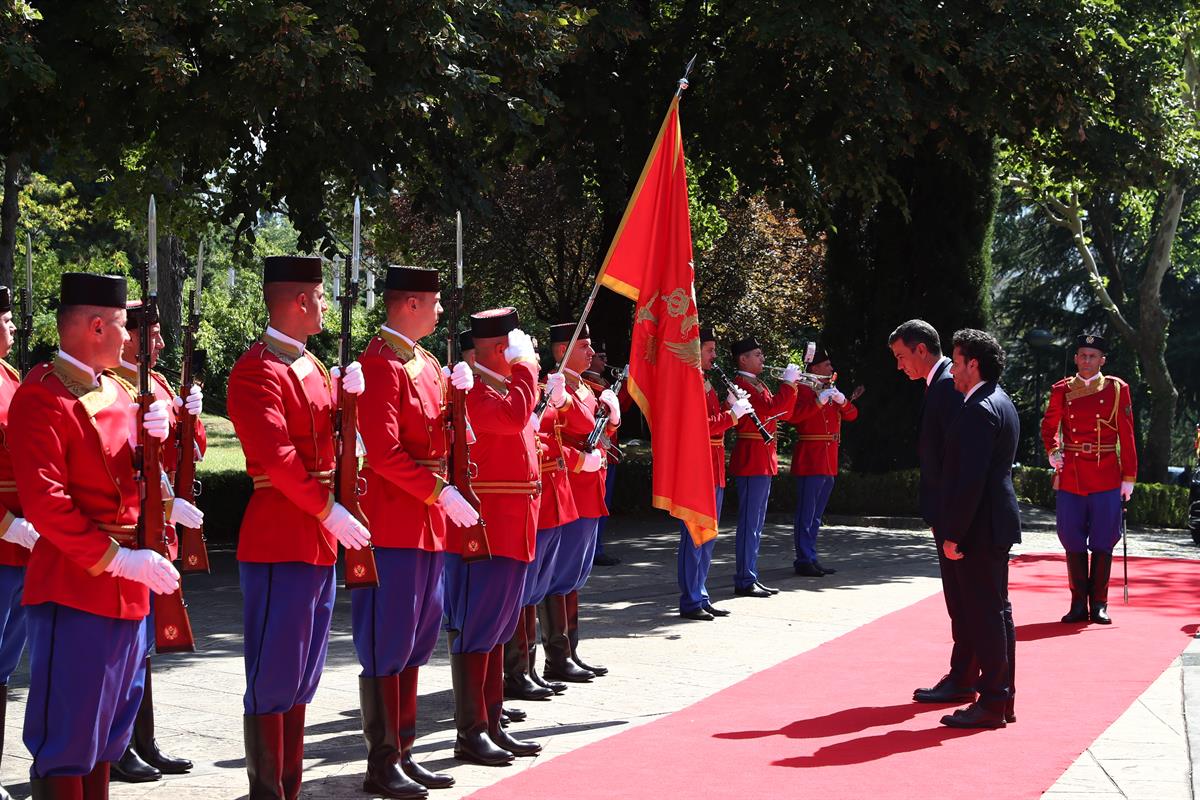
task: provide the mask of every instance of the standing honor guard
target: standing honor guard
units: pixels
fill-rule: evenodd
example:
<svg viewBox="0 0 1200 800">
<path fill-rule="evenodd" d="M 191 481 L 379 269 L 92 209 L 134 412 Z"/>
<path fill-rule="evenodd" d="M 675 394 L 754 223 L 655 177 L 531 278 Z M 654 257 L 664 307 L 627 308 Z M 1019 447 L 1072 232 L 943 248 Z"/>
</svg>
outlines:
<svg viewBox="0 0 1200 800">
<path fill-rule="evenodd" d="M 320 257 L 280 256 L 264 260 L 264 296 L 270 321 L 262 338 L 237 361 L 229 377 L 228 410 L 244 452 L 254 489 L 241 525 L 237 552 L 244 603 L 244 651 L 246 678 L 244 733 L 250 798 L 298 798 L 302 773 L 305 708 L 315 694 L 324 664 L 335 595 L 337 543 L 355 550 L 369 545 L 370 534 L 333 495 L 335 395 L 331 373 L 306 348 L 307 338 L 322 331 L 325 304 Z M 360 395 L 366 384 L 359 364 L 347 364 L 340 386 L 349 394 Z"/>
<path fill-rule="evenodd" d="M 694 620 L 712 621 L 716 616 L 727 616 L 730 612 L 712 605 L 706 587 L 715 538 L 700 546 L 696 546 L 685 524 L 680 523 L 681 536 L 677 556 L 677 572 L 680 595 L 679 616 Z M 704 385 L 705 389 L 713 473 L 715 481 L 716 517 L 719 521 L 725 487 L 725 456 L 724 433 L 751 409 L 749 400 L 731 394 L 724 399 L 728 406 L 727 411 L 715 389 L 707 379 Z M 702 328 L 699 335 L 701 346 L 701 369 L 706 373 L 713 368 L 716 360 L 716 341 L 712 328 Z"/>
<path fill-rule="evenodd" d="M 592 341 L 594 353 L 588 369 L 580 373 L 581 379 L 598 394 L 612 386 L 609 376 L 608 358 L 605 344 L 596 340 Z M 606 554 L 604 537 L 609 515 L 600 518 L 597 524 L 597 542 L 592 561 L 594 566 L 615 566 L 621 564 L 621 558 Z M 605 489 L 604 500 L 607 508 L 611 507 L 618 465 L 610 461 L 605 465 Z M 618 398 L 622 412 L 626 411 L 632 403 L 632 399 L 624 387 L 619 387 Z M 615 445 L 617 434 L 613 430 L 610 442 Z"/>
<path fill-rule="evenodd" d="M 762 585 L 758 580 L 757 561 L 772 480 L 778 472 L 777 444 L 774 439 L 768 444 L 747 414 L 738 420 L 736 436 L 728 473 L 736 478 L 739 506 L 736 546 L 735 594 L 744 596 L 769 597 L 780 590 Z M 777 419 L 791 414 L 797 397 L 796 383 L 801 373 L 799 365 L 789 364 L 783 371 L 778 395 L 773 394 L 759 377 L 764 368 L 764 356 L 761 346 L 755 338 L 749 337 L 732 344 L 732 352 L 737 368 L 735 385 L 746 393 L 757 416 L 769 433 L 774 434 L 777 428 Z"/>
<path fill-rule="evenodd" d="M 9 407 L 21 380 L 20 373 L 6 361 L 0 360 L 0 506 L 3 510 L 3 518 L 0 519 L 0 757 L 2 757 L 8 681 L 18 664 L 26 641 L 26 612 L 22 602 L 25 569 L 29 559 L 29 553 L 39 537 L 32 525 L 24 519 L 13 473 L 13 458 L 10 443 L 9 423 Z M 13 309 L 10 288 L 0 286 L 0 359 L 7 358 L 12 352 L 17 327 L 13 324 Z M 10 800 L 8 793 L 0 786 L 0 800 Z"/>
<path fill-rule="evenodd" d="M 1121 538 L 1122 503 L 1131 498 L 1138 471 L 1130 388 L 1122 379 L 1101 374 L 1109 344 L 1100 335 L 1084 334 L 1077 337 L 1075 360 L 1077 374 L 1054 384 L 1040 430 L 1051 466 L 1055 469 L 1057 532 L 1066 554 L 1072 604 L 1062 623 L 1086 622 L 1090 618 L 1093 623 L 1111 624 L 1106 601 L 1114 548 Z M 1090 575 L 1088 565 L 1088 550 L 1092 552 Z"/>
<path fill-rule="evenodd" d="M 479 516 L 454 486 L 447 484 L 446 376 L 437 358 L 417 343 L 435 330 L 442 311 L 438 271 L 393 265 L 387 272 L 384 295 L 387 319 L 360 357 L 368 387 L 359 400 L 360 430 L 369 457 L 360 475 L 368 487 L 361 502 L 371 526 L 380 587 L 356 589 L 351 595 L 354 641 L 362 671 L 359 681 L 363 728 L 369 753 L 364 791 L 394 798 L 423 797 L 427 789 L 453 786 L 453 777 L 429 772 L 414 761 L 411 753 L 416 734 L 418 669 L 428 661 L 437 642 L 443 610 L 443 574 L 447 524 L 474 526 Z M 448 378 L 455 388 L 468 391 L 474 383 L 470 366 L 460 361 Z"/>
<path fill-rule="evenodd" d="M 607 674 L 607 667 L 585 664 L 578 655 L 579 629 L 579 593 L 591 575 L 600 519 L 609 514 L 604 500 L 606 473 L 602 447 L 597 447 L 595 452 L 601 456 L 600 468 L 590 469 L 595 462 L 580 463 L 579 469 L 569 472 L 569 480 L 579 518 L 563 527 L 553 575 L 543 606 L 543 638 L 547 653 L 545 678 L 578 682 Z M 550 326 L 552 350 L 555 360 L 562 365 L 576 421 L 586 428 L 583 438 L 592 432 L 600 405 L 607 407 L 608 421 L 604 431 L 612 436 L 620 425 L 621 413 L 617 396 L 608 388 L 598 393 L 581 379 L 581 373 L 591 365 L 593 355 L 588 324 L 583 324 L 573 350 L 567 354 L 567 348 L 576 329 L 576 323 L 562 323 Z M 559 643 L 564 632 L 569 646 L 569 658 L 563 658 Z M 577 436 L 571 436 L 572 445 L 582 445 Z"/>
<path fill-rule="evenodd" d="M 160 780 L 163 774 L 184 774 L 193 767 L 191 760 L 171 756 L 160 752 L 155 737 L 155 729 L 150 656 L 154 655 L 153 618 L 153 612 L 146 617 L 147 655 L 144 665 L 144 690 L 133 732 L 133 737 L 121 758 L 112 764 L 111 779 L 126 782 L 144 782 Z M 202 454 L 206 446 L 206 433 L 200 418 L 203 396 L 199 386 L 191 386 L 186 403 L 174 393 L 165 377 L 153 370 L 165 345 L 155 308 L 150 312 L 150 378 L 155 398 L 167 404 L 170 434 L 160 449 L 162 464 L 170 485 L 175 485 L 174 474 L 180 459 L 176 434 L 179 421 L 177 411 L 185 405 L 195 424 L 196 442 Z M 126 327 L 131 336 L 123 347 L 120 363 L 114 373 L 133 386 L 138 383 L 138 333 L 147 316 L 142 300 L 127 303 Z M 198 513 L 192 514 L 190 504 L 182 505 L 177 512 L 173 505 L 173 514 L 182 514 L 178 521 L 189 527 L 197 527 L 202 523 Z M 178 556 L 178 545 L 174 524 L 166 526 L 169 549 L 173 560 Z"/>
<path fill-rule="evenodd" d="M 465 550 L 464 529 L 452 525 L 448 531 L 445 579 L 445 604 L 455 704 L 456 739 L 454 756 L 488 766 L 507 764 L 516 756 L 536 755 L 542 746 L 513 738 L 502 727 L 504 643 L 512 638 L 520 616 L 525 575 L 534 554 L 540 483 L 536 435 L 531 417 L 537 398 L 537 364 L 531 337 L 518 329 L 518 314 L 510 307 L 472 314 L 472 336 L 475 347 L 476 382 L 467 396 L 467 411 L 476 440 L 471 447 L 471 459 L 477 467 L 470 485 L 481 501 L 480 512 L 492 558 L 475 561 Z"/>
<path fill-rule="evenodd" d="M 21 506 L 29 521 L 42 535 L 29 560 L 24 599 L 28 615 L 30 651 L 30 682 L 24 731 L 24 742 L 32 755 L 31 780 L 33 798 L 107 798 L 110 763 L 119 759 L 128 743 L 141 700 L 146 641 L 144 621 L 150 609 L 149 591 L 172 594 L 179 588 L 179 574 L 168 560 L 152 549 L 138 549 L 139 488 L 130 431 L 136 429 L 136 389 L 105 371 L 118 367 L 126 333 L 126 285 L 124 277 L 66 273 L 62 277 L 57 323 L 61 348 L 52 363 L 35 366 L 13 398 L 8 427 Z M 168 434 L 168 404 L 158 400 L 148 406 L 141 423 L 146 435 L 165 441 Z"/>
<path fill-rule="evenodd" d="M 826 567 L 818 561 L 816 542 L 824 512 L 831 494 L 838 468 L 842 423 L 856 420 L 859 412 L 854 402 L 865 391 L 862 386 L 856 387 L 848 399 L 834 384 L 835 375 L 829 353 L 822 348 L 816 348 L 807 365 L 808 373 L 817 377 L 820 382 L 798 390 L 798 398 L 793 412 L 788 421 L 798 431 L 792 457 L 791 472 L 797 483 L 797 506 L 794 527 L 795 560 L 793 565 L 795 574 L 808 577 L 820 577 L 835 573 L 836 569 Z"/>
</svg>

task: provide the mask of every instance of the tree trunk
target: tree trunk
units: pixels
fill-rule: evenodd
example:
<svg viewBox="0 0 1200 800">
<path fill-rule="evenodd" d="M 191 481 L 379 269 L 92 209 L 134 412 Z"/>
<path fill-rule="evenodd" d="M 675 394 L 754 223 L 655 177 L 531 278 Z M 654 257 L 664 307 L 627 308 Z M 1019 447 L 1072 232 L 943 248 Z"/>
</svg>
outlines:
<svg viewBox="0 0 1200 800">
<path fill-rule="evenodd" d="M 181 240 L 178 236 L 172 234 L 160 238 L 158 245 L 158 305 L 165 348 L 161 360 L 172 375 L 177 374 L 181 339 L 182 305 L 182 296 L 185 280 L 189 272 L 189 262 Z"/>
<path fill-rule="evenodd" d="M 11 152 L 5 157 L 4 172 L 4 190 L 2 203 L 0 203 L 0 285 L 13 287 L 15 249 L 19 219 L 19 194 L 23 183 L 24 157 L 21 153 Z"/>
</svg>

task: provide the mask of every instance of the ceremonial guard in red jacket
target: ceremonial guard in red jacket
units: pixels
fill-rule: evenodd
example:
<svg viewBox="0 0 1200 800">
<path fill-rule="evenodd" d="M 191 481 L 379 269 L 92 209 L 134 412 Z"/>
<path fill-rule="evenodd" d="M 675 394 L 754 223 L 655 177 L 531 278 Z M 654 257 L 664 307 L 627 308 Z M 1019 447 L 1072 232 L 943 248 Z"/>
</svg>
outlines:
<svg viewBox="0 0 1200 800">
<path fill-rule="evenodd" d="M 126 283 L 123 277 L 67 273 L 62 278 L 57 324 L 61 347 L 53 362 L 34 367 L 12 399 L 7 428 L 22 511 L 41 535 L 29 559 L 24 595 L 29 627 L 30 681 L 23 740 L 33 757 L 31 780 L 33 798 L 107 798 L 110 763 L 120 758 L 128 742 L 141 699 L 146 640 L 144 620 L 150 609 L 149 591 L 172 593 L 179 587 L 179 574 L 167 559 L 150 549 L 138 549 L 139 494 L 131 435 L 136 429 L 135 388 L 106 371 L 117 367 L 126 339 Z M 168 433 L 168 405 L 158 400 L 148 407 L 142 423 L 147 434 L 164 441 Z"/>
<path fill-rule="evenodd" d="M 757 561 L 772 480 L 778 472 L 777 441 L 766 443 L 748 415 L 739 420 L 736 427 L 736 438 L 729 466 L 729 474 L 735 477 L 739 503 L 736 550 L 735 595 L 766 597 L 778 593 L 778 589 L 765 586 L 758 580 Z M 796 382 L 800 374 L 800 367 L 790 363 L 783 372 L 778 394 L 773 394 L 759 377 L 764 367 L 763 349 L 755 338 L 749 337 L 733 344 L 732 352 L 737 368 L 734 384 L 746 394 L 759 419 L 770 433 L 775 434 L 779 418 L 791 415 L 797 396 Z"/>
<path fill-rule="evenodd" d="M 359 358 L 368 388 L 359 399 L 359 429 L 368 456 L 360 477 L 367 487 L 360 500 L 371 528 L 379 581 L 379 588 L 360 588 L 351 593 L 354 642 L 362 670 L 359 683 L 363 730 L 369 752 L 364 791 L 394 798 L 425 797 L 427 788 L 445 788 L 455 783 L 452 777 L 427 771 L 413 760 L 412 748 L 416 735 L 418 669 L 428 662 L 438 639 L 443 610 L 443 575 L 447 525 L 473 526 L 479 517 L 472 506 L 446 481 L 447 457 L 446 402 L 448 383 L 467 391 L 474 384 L 471 369 L 461 361 L 447 379 L 437 358 L 417 343 L 435 330 L 442 310 L 437 270 L 392 265 L 387 272 L 384 295 L 386 321 Z"/>
<path fill-rule="evenodd" d="M 1104 625 L 1112 622 L 1107 611 L 1107 592 L 1114 548 L 1120 539 L 1122 503 L 1131 497 L 1138 469 L 1130 388 L 1123 380 L 1100 373 L 1109 346 L 1103 336 L 1087 334 L 1077 337 L 1075 363 L 1078 373 L 1053 385 L 1040 432 L 1051 464 L 1055 468 L 1057 531 L 1065 550 L 1072 601 L 1064 622 L 1082 622 L 1090 620 Z M 1092 553 L 1090 575 L 1088 565 L 1088 550 Z"/>
<path fill-rule="evenodd" d="M 601 458 L 598 453 L 582 453 L 564 443 L 564 435 L 579 434 L 580 426 L 568 427 L 575 405 L 565 389 L 565 375 L 556 372 L 550 374 L 543 390 L 549 398 L 539 422 L 538 441 L 542 488 L 537 525 L 535 556 L 526 573 L 522 604 L 522 614 L 512 638 L 505 644 L 505 696 L 514 699 L 543 700 L 566 689 L 565 683 L 544 679 L 536 670 L 537 608 L 545 599 L 554 573 L 563 527 L 579 518 L 568 477 L 571 472 L 589 465 L 598 470 Z M 555 645 L 561 654 L 570 648 L 564 635 Z"/>
<path fill-rule="evenodd" d="M 145 782 L 159 780 L 163 774 L 184 774 L 193 767 L 191 760 L 163 754 L 156 743 L 155 733 L 151 662 L 150 656 L 154 654 L 153 613 L 146 617 L 147 657 L 144 663 L 144 690 L 133 732 L 133 737 L 121 759 L 111 765 L 112 780 L 128 782 Z M 180 459 L 177 434 L 178 420 L 177 410 L 185 405 L 183 398 L 177 396 L 164 376 L 153 370 L 165 344 L 161 334 L 161 324 L 156 320 L 151 324 L 150 376 L 155 398 L 164 402 L 168 409 L 170 433 L 160 449 L 162 465 L 167 474 L 169 485 L 174 485 L 174 474 Z M 131 336 L 125 344 L 116 374 L 132 386 L 138 383 L 138 332 L 146 316 L 141 300 L 127 303 L 127 329 Z M 185 406 L 195 421 L 196 443 L 202 456 L 206 446 L 206 433 L 199 416 L 202 410 L 203 394 L 199 386 L 192 386 Z M 172 502 L 172 518 L 185 526 L 195 528 L 202 524 L 202 514 L 189 503 L 180 500 L 178 507 Z M 177 553 L 177 541 L 173 522 L 165 528 L 173 559 Z"/>
<path fill-rule="evenodd" d="M 612 386 L 606 346 L 603 342 L 593 339 L 591 343 L 594 351 L 592 361 L 588 369 L 581 373 L 581 378 L 598 395 Z M 609 515 L 600 518 L 597 524 L 597 541 L 593 559 L 593 566 L 615 566 L 621 564 L 621 559 L 606 553 L 605 546 L 605 533 Z M 617 465 L 613 460 L 608 460 L 605 467 L 605 493 L 604 498 L 606 507 L 611 507 L 617 472 Z M 632 406 L 633 401 L 624 385 L 617 394 L 622 414 Z M 617 445 L 617 433 L 614 429 L 609 440 L 613 447 Z"/>
<path fill-rule="evenodd" d="M 680 594 L 679 616 L 692 620 L 711 621 L 717 616 L 726 616 L 731 613 L 712 604 L 706 588 L 706 581 L 710 567 L 715 538 L 697 548 L 685 524 L 680 523 L 681 536 L 677 556 L 677 572 Z M 721 399 L 711 383 L 706 380 L 705 387 L 709 432 L 716 499 L 716 516 L 719 520 L 725 486 L 725 454 L 724 433 L 751 409 L 749 401 L 736 395 Z M 702 370 L 706 372 L 712 369 L 716 359 L 716 340 L 711 328 L 703 328 L 700 332 Z"/>
<path fill-rule="evenodd" d="M 270 322 L 264 334 L 236 363 L 229 377 L 228 408 L 255 488 L 242 520 L 237 553 L 244 604 L 244 652 L 246 675 L 244 735 L 251 798 L 297 798 L 301 783 L 305 708 L 316 692 L 325 658 L 335 595 L 337 544 L 356 549 L 367 546 L 371 535 L 333 496 L 335 396 L 333 376 L 306 348 L 307 337 L 321 332 L 325 304 L 320 257 L 267 257 L 264 268 L 264 294 Z M 361 394 L 366 384 L 359 364 L 348 364 L 341 384 L 346 392 Z"/>
<path fill-rule="evenodd" d="M 854 402 L 864 391 L 860 385 L 848 399 L 833 383 L 835 375 L 830 357 L 823 348 L 817 348 L 807 364 L 808 373 L 821 381 L 816 385 L 806 385 L 798 390 L 798 398 L 792 414 L 787 421 L 796 428 L 797 437 L 792 456 L 791 473 L 796 478 L 797 504 L 794 527 L 795 560 L 793 566 L 796 575 L 818 577 L 835 573 L 836 569 L 822 565 L 817 557 L 816 541 L 821 525 L 821 521 L 837 475 L 842 423 L 855 421 L 859 412 Z"/>
<path fill-rule="evenodd" d="M 455 757 L 487 765 L 506 764 L 516 756 L 535 755 L 542 746 L 511 737 L 501 726 L 504 679 L 504 642 L 511 639 L 518 623 L 527 565 L 533 560 L 541 483 L 536 436 L 532 415 L 537 396 L 537 366 L 532 339 L 518 328 L 518 313 L 510 307 L 472 314 L 472 335 L 475 346 L 475 384 L 467 396 L 467 412 L 475 438 L 470 456 L 477 469 L 471 485 L 480 500 L 480 515 L 485 524 L 492 558 L 464 563 L 464 530 L 451 525 L 447 540 L 445 602 L 455 704 L 456 740 Z"/>
<path fill-rule="evenodd" d="M 22 600 L 22 591 L 29 554 L 39 535 L 24 518 L 14 478 L 10 436 L 8 429 L 10 404 L 21 380 L 19 372 L 5 361 L 0 360 L 0 505 L 3 509 L 3 516 L 0 520 L 0 757 L 3 752 L 3 722 L 5 715 L 8 682 L 20 659 L 26 640 L 26 615 Z M 0 286 L 0 359 L 7 358 L 13 348 L 16 329 L 12 319 L 12 304 L 10 288 Z M 7 792 L 0 785 L 0 800 L 10 800 Z"/>
<path fill-rule="evenodd" d="M 568 475 L 579 518 L 563 527 L 557 556 L 546 598 L 542 604 L 542 634 L 547 660 L 544 674 L 547 679 L 585 682 L 609 672 L 604 666 L 585 664 L 578 655 L 579 629 L 578 596 L 591 574 L 600 518 L 609 515 L 605 500 L 606 463 L 601 454 L 600 467 L 591 460 Z M 621 419 L 619 401 L 611 390 L 596 392 L 582 380 L 581 374 L 591 363 L 594 352 L 590 342 L 590 332 L 585 322 L 571 354 L 566 351 L 576 327 L 574 322 L 551 325 L 551 342 L 554 358 L 563 365 L 574 416 L 571 430 L 586 431 L 571 437 L 576 445 L 591 432 L 595 424 L 595 415 L 602 404 L 610 409 L 606 433 L 614 436 Z M 564 634 L 570 645 L 569 658 L 559 645 Z"/>
</svg>

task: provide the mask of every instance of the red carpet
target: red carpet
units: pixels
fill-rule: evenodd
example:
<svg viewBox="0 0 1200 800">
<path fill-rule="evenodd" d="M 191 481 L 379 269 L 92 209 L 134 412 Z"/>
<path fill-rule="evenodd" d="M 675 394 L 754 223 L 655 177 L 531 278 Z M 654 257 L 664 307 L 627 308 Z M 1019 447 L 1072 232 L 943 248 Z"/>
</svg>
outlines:
<svg viewBox="0 0 1200 800">
<path fill-rule="evenodd" d="M 1016 723 L 999 731 L 955 731 L 937 722 L 950 707 L 909 703 L 912 689 L 939 678 L 949 654 L 948 622 L 940 593 L 755 675 L 679 712 L 550 760 L 471 795 L 482 800 L 560 796 L 578 800 L 647 797 L 663 800 L 707 798 L 1037 798 L 1179 655 L 1196 629 L 1200 561 L 1130 559 L 1131 604 L 1121 604 L 1120 559 L 1113 565 L 1112 626 L 1068 626 L 1058 622 L 1068 602 L 1062 556 L 1024 556 L 1013 561 L 1010 585 L 1018 631 Z"/>
</svg>

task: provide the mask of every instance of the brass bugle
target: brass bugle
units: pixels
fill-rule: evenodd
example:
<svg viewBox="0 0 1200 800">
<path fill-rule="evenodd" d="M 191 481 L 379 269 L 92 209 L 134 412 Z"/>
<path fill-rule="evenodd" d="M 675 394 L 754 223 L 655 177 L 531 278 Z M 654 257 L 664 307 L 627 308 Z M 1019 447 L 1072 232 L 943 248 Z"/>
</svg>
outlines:
<svg viewBox="0 0 1200 800">
<path fill-rule="evenodd" d="M 820 391 L 829 387 L 832 383 L 835 376 L 824 376 L 811 373 L 801 372 L 796 381 L 816 391 Z M 778 380 L 782 379 L 783 374 L 786 370 L 786 366 L 782 366 L 764 365 L 763 370 L 767 372 L 774 378 Z"/>
</svg>

